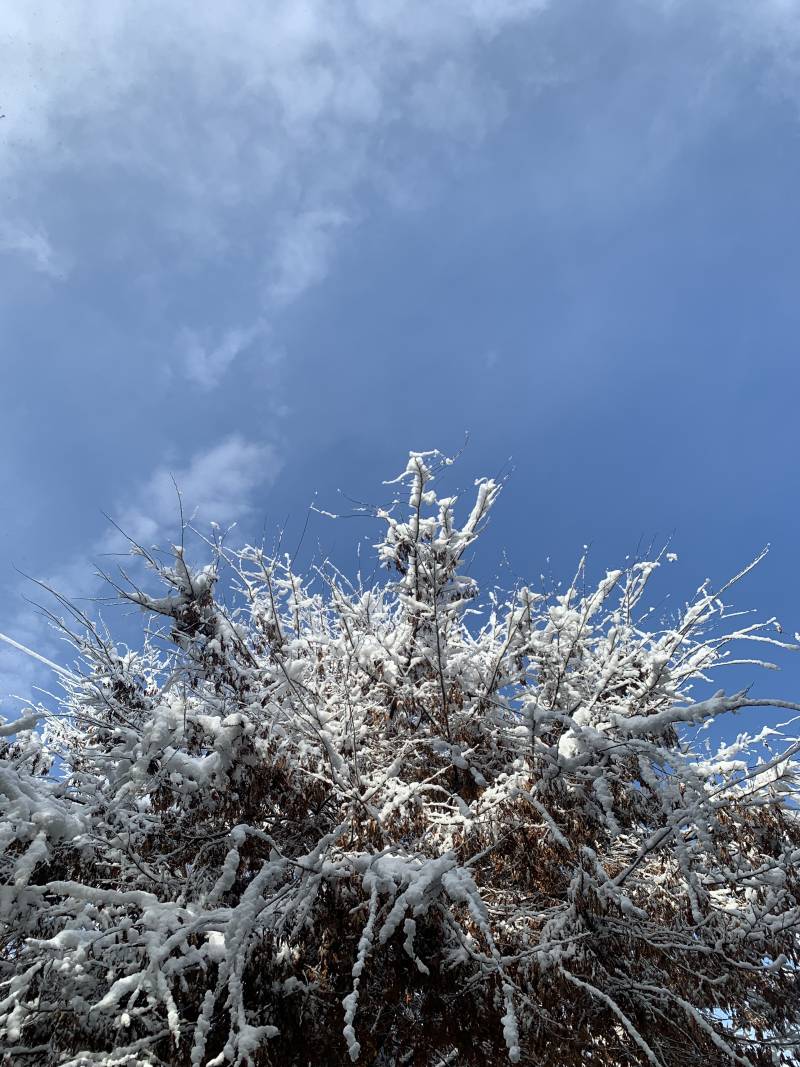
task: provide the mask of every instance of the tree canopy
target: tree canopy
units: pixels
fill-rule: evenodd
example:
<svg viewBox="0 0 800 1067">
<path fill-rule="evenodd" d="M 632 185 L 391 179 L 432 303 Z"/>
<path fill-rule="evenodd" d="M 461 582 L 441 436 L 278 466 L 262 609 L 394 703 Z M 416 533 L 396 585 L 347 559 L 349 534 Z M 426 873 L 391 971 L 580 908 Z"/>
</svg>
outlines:
<svg viewBox="0 0 800 1067">
<path fill-rule="evenodd" d="M 58 707 L 37 707 L 0 727 L 0 1057 L 3 1064 L 114 1065 L 477 1065 L 501 1063 L 608 1067 L 800 1063 L 800 837 L 796 743 L 779 721 L 800 704 L 711 689 L 715 673 L 751 644 L 786 646 L 771 620 L 755 622 L 727 608 L 727 592 L 749 568 L 719 590 L 706 583 L 675 617 L 664 620 L 648 607 L 649 584 L 669 553 L 627 564 L 590 586 L 583 561 L 569 586 L 481 595 L 465 563 L 502 488 L 492 480 L 478 480 L 471 509 L 458 525 L 455 497 L 438 497 L 433 479 L 449 461 L 437 453 L 412 453 L 400 478 L 408 503 L 376 510 L 385 580 L 368 588 L 324 564 L 301 576 L 287 557 L 209 537 L 207 563 L 195 567 L 182 543 L 167 553 L 134 546 L 161 589 L 138 579 L 119 584 L 119 595 L 142 610 L 142 639 L 129 648 L 69 604 L 76 663 L 63 673 Z M 772 709 L 769 727 L 714 747 L 703 743 L 705 725 L 719 716 L 753 705 Z"/>
</svg>

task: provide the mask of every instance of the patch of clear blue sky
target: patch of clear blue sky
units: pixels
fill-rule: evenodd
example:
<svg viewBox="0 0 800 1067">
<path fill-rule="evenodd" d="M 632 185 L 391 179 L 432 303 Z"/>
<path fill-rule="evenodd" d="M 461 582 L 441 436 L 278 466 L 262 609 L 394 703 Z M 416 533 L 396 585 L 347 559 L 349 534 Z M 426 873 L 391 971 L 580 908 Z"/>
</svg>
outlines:
<svg viewBox="0 0 800 1067">
<path fill-rule="evenodd" d="M 193 246 L 180 227 L 197 225 L 202 211 L 182 220 L 181 193 L 152 168 L 140 172 L 123 150 L 125 109 L 107 126 L 84 121 L 79 97 L 60 134 L 87 152 L 61 163 L 58 145 L 2 174 L 8 201 L 30 227 L 41 227 L 69 267 L 60 279 L 8 244 L 0 263 L 2 498 L 0 631 L 35 635 L 12 563 L 31 574 L 75 577 L 102 549 L 106 524 L 99 511 L 146 513 L 154 470 L 188 471 L 193 458 L 235 435 L 254 446 L 270 444 L 281 466 L 275 478 L 245 480 L 238 497 L 245 532 L 274 531 L 288 516 L 286 545 L 295 546 L 313 492 L 320 507 L 348 511 L 336 488 L 364 501 L 384 501 L 381 479 L 397 474 L 408 448 L 456 450 L 468 429 L 471 442 L 450 480 L 469 489 L 472 477 L 514 467 L 475 567 L 492 581 L 505 550 L 504 577 L 536 580 L 545 569 L 568 579 L 586 542 L 597 574 L 647 542 L 671 536 L 681 560 L 656 581 L 679 602 L 707 576 L 721 582 L 770 541 L 773 553 L 736 593 L 737 604 L 780 616 L 788 636 L 800 627 L 796 563 L 800 516 L 797 498 L 800 234 L 800 80 L 781 58 L 800 29 L 791 19 L 781 28 L 778 4 L 597 4 L 568 0 L 475 39 L 465 60 L 434 52 L 429 77 L 453 62 L 465 64 L 478 103 L 496 95 L 498 106 L 476 111 L 479 132 L 385 118 L 364 133 L 342 124 L 339 147 L 301 154 L 291 181 L 267 198 L 247 186 L 248 153 L 261 135 L 260 107 L 244 90 L 226 102 L 244 186 L 226 200 L 209 193 L 214 225 L 226 236 Z M 269 227 L 300 216 L 309 203 L 348 217 L 325 225 L 320 273 L 286 300 L 265 296 L 278 241 Z M 264 321 L 263 329 L 208 389 L 187 377 L 186 330 L 199 330 L 211 348 L 227 330 Z M 163 93 L 164 129 L 151 130 L 155 143 L 181 121 L 202 137 L 205 100 L 191 81 L 168 69 L 145 90 L 154 101 Z M 335 523 L 313 515 L 302 547 L 306 562 L 321 548 L 347 569 L 354 569 L 353 542 L 376 531 L 361 519 Z M 363 174 L 308 197 L 315 167 L 348 158 L 350 136 L 353 155 L 374 153 Z M 782 657 L 783 674 L 740 677 L 767 695 L 798 699 L 800 658 Z M 410 68 L 386 92 L 412 93 L 420 72 Z M 119 152 L 97 157 L 91 138 L 120 138 Z M 0 664 L 18 689 L 22 677 L 5 651 Z M 770 47 L 756 43 L 761 18 Z M 4 88 L 3 109 L 16 105 Z"/>
</svg>

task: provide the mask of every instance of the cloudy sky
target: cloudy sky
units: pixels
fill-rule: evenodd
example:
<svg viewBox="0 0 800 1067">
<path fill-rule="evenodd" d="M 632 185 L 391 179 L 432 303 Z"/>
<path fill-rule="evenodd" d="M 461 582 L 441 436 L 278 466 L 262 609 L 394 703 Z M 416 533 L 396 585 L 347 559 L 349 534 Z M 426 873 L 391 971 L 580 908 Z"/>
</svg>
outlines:
<svg viewBox="0 0 800 1067">
<path fill-rule="evenodd" d="M 737 599 L 800 630 L 797 592 L 800 196 L 800 6 L 789 0 L 239 0 L 220 4 L 155 0 L 51 3 L 8 0 L 0 7 L 0 500 L 0 631 L 60 656 L 27 599 L 39 597 L 20 572 L 54 582 L 72 597 L 96 595 L 93 567 L 118 546 L 106 515 L 149 543 L 176 538 L 175 478 L 197 523 L 238 521 L 241 536 L 300 538 L 310 501 L 334 513 L 353 510 L 346 497 L 382 503 L 408 449 L 466 449 L 448 487 L 469 486 L 476 475 L 512 472 L 477 567 L 491 581 L 568 574 L 587 542 L 598 573 L 649 542 L 671 537 L 681 560 L 660 580 L 679 604 L 707 576 L 721 581 L 770 541 L 771 553 Z M 326 553 L 354 569 L 356 542 L 376 539 L 368 521 L 334 521 L 312 514 L 299 562 Z M 26 693 L 44 676 L 13 648 L 0 648 L 0 692 Z M 798 698 L 800 667 L 788 658 L 782 675 L 757 680 L 764 695 Z"/>
</svg>

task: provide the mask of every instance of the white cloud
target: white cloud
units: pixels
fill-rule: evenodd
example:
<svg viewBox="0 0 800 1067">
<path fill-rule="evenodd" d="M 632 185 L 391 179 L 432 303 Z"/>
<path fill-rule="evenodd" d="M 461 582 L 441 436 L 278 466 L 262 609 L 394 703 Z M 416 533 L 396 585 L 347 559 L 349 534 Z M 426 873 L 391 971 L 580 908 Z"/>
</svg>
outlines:
<svg viewBox="0 0 800 1067">
<path fill-rule="evenodd" d="M 250 442 L 236 433 L 207 450 L 196 453 L 186 465 L 173 467 L 162 465 L 133 493 L 131 501 L 118 509 L 113 516 L 125 533 L 136 540 L 150 545 L 175 537 L 180 528 L 179 515 L 180 510 L 176 490 L 180 491 L 185 517 L 201 524 L 213 521 L 225 525 L 245 517 L 251 510 L 253 493 L 259 488 L 269 486 L 280 472 L 282 463 L 275 447 L 271 444 Z M 118 540 L 111 534 L 102 542 L 106 551 Z"/>
<path fill-rule="evenodd" d="M 336 231 L 350 220 L 342 211 L 328 210 L 317 210 L 302 213 L 290 219 L 279 234 L 274 253 L 271 273 L 273 277 L 269 287 L 270 295 L 278 305 L 289 303 L 326 275 Z"/>
<path fill-rule="evenodd" d="M 67 174 L 77 187 L 114 189 L 127 180 L 147 183 L 147 210 L 131 216 L 121 209 L 108 225 L 128 226 L 152 253 L 158 270 L 193 269 L 228 255 L 253 261 L 264 282 L 263 300 L 251 309 L 252 318 L 271 317 L 273 303 L 283 306 L 326 277 L 341 232 L 363 217 L 365 187 L 399 205 L 411 204 L 427 186 L 420 174 L 446 147 L 478 140 L 499 123 L 521 90 L 508 70 L 486 61 L 496 37 L 530 22 L 550 6 L 555 20 L 563 9 L 544 0 L 340 0 L 274 0 L 267 6 L 251 0 L 201 5 L 185 0 L 164 5 L 152 0 L 74 0 L 43 17 L 36 4 L 15 0 L 0 6 L 0 35 L 8 42 L 0 75 L 0 103 L 4 112 L 0 185 L 30 192 L 25 211 L 42 213 L 34 224 L 18 225 L 18 250 L 51 275 L 64 267 L 45 237 L 49 198 L 41 191 Z M 666 20 L 698 16 L 714 26 L 699 66 L 706 70 L 765 55 L 779 90 L 800 99 L 800 10 L 794 0 L 640 0 L 608 6 L 608 20 L 618 20 L 622 33 Z M 197 360 L 196 384 L 209 388 L 234 361 L 224 343 L 213 358 Z M 565 60 L 543 46 L 532 61 L 544 84 L 553 83 L 553 65 Z M 706 105 L 700 86 L 676 120 L 691 124 Z M 647 101 L 654 109 L 654 137 L 667 142 L 681 130 L 663 127 L 658 101 Z M 565 16 L 580 35 L 581 5 L 564 5 Z M 117 234 L 105 249 L 124 247 L 124 234 Z M 580 55 L 590 58 L 593 48 L 580 37 Z M 170 243 L 170 256 L 164 258 L 156 235 Z M 536 69 L 519 72 L 523 81 L 537 80 Z"/>
<path fill-rule="evenodd" d="M 56 252 L 44 231 L 37 227 L 28 227 L 20 223 L 14 224 L 0 224 L 0 252 L 14 253 L 24 258 L 38 272 L 57 280 L 63 279 L 68 274 L 69 264 L 65 257 Z"/>
<path fill-rule="evenodd" d="M 120 529 L 109 528 L 91 544 L 85 556 L 69 559 L 43 577 L 44 583 L 64 597 L 91 612 L 84 599 L 102 593 L 101 583 L 93 572 L 92 561 L 107 565 L 107 557 L 128 552 L 130 538 L 146 547 L 166 547 L 180 538 L 180 507 L 175 485 L 180 491 L 185 519 L 201 529 L 214 520 L 223 528 L 252 514 L 255 494 L 268 488 L 278 476 L 283 463 L 274 444 L 254 442 L 235 434 L 192 456 L 186 464 L 160 465 L 146 479 L 131 488 L 125 499 L 119 499 L 110 514 Z M 8 693 L 30 698 L 36 685 L 52 686 L 52 677 L 45 667 L 0 641 L 0 711 L 7 713 L 14 708 L 6 703 Z M 33 606 L 24 605 L 7 624 L 9 637 L 60 663 L 68 665 L 71 657 L 45 618 Z M 20 597 L 46 604 L 49 598 L 46 591 L 25 581 L 16 592 Z M 52 600 L 49 606 L 56 614 L 64 614 Z"/>
<path fill-rule="evenodd" d="M 267 332 L 266 323 L 259 321 L 248 327 L 238 327 L 227 330 L 216 345 L 210 345 L 196 330 L 184 329 L 181 333 L 179 342 L 184 351 L 184 367 L 187 379 L 204 389 L 212 389 L 218 384 L 236 358 L 245 351 L 252 347 L 257 340 L 264 338 Z M 277 358 L 273 351 L 272 358 L 274 362 Z"/>
<path fill-rule="evenodd" d="M 216 209 L 239 200 L 259 199 L 286 178 L 302 202 L 310 191 L 351 187 L 353 154 L 360 155 L 359 135 L 379 124 L 416 121 L 419 98 L 413 87 L 428 83 L 443 64 L 469 73 L 475 65 L 476 50 L 501 31 L 546 6 L 539 0 L 495 0 L 417 4 L 395 1 L 330 4 L 327 0 L 278 0 L 266 7 L 248 0 L 234 0 L 223 7 L 177 1 L 166 8 L 153 2 L 76 0 L 45 20 L 32 4 L 9 4 L 0 9 L 0 31 L 13 45 L 0 76 L 0 99 L 6 102 L 6 171 L 41 164 L 57 170 L 78 162 L 85 168 L 113 162 Z M 463 80 L 467 93 L 460 105 L 482 112 L 485 86 Z M 355 160 L 357 174 L 366 160 Z"/>
<path fill-rule="evenodd" d="M 0 74 L 0 101 L 5 111 L 0 187 L 29 190 L 25 209 L 48 217 L 49 183 L 58 190 L 67 174 L 76 203 L 83 186 L 110 206 L 127 181 L 147 190 L 146 212 L 111 208 L 96 255 L 131 260 L 125 244 L 138 250 L 136 269 L 143 273 L 190 272 L 233 256 L 252 265 L 263 286 L 246 315 L 267 320 L 327 276 L 341 232 L 363 217 L 364 190 L 373 189 L 396 205 L 411 203 L 425 185 L 416 177 L 404 191 L 398 161 L 414 140 L 414 166 L 434 170 L 445 142 L 477 142 L 504 114 L 503 92 L 481 62 L 494 37 L 545 8 L 545 0 L 438 0 L 429 4 L 401 0 L 274 0 L 268 6 L 249 0 L 209 6 L 178 0 L 166 6 L 151 0 L 74 0 L 43 18 L 36 5 L 21 1 L 0 5 L 0 36 L 9 43 Z M 208 330 L 203 320 L 188 323 L 179 352 L 195 385 L 212 388 L 251 341 L 246 331 L 232 331 L 216 346 L 203 342 Z M 42 269 L 53 270 L 47 244 L 34 237 L 26 251 Z M 81 242 L 95 238 L 66 221 L 62 207 L 59 224 Z"/>
</svg>

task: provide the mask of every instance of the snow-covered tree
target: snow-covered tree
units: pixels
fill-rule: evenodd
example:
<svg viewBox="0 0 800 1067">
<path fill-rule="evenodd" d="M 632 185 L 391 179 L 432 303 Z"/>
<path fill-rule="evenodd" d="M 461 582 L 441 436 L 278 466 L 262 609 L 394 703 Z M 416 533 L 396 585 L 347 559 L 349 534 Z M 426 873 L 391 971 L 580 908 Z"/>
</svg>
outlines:
<svg viewBox="0 0 800 1067">
<path fill-rule="evenodd" d="M 415 1065 L 519 1063 L 560 1066 L 800 1064 L 800 836 L 796 744 L 777 723 L 712 749 L 699 741 L 711 720 L 744 707 L 800 710 L 800 705 L 741 692 L 703 696 L 716 668 L 735 662 L 744 642 L 784 646 L 773 621 L 746 624 L 724 604 L 728 589 L 703 586 L 677 617 L 659 624 L 645 606 L 648 583 L 668 554 L 612 572 L 587 589 L 584 564 L 568 588 L 481 598 L 464 565 L 501 487 L 482 479 L 469 515 L 458 525 L 454 498 L 438 498 L 431 483 L 447 461 L 437 453 L 413 453 L 399 482 L 408 488 L 408 509 L 376 510 L 384 532 L 376 550 L 390 576 L 369 589 L 324 565 L 305 578 L 257 547 L 233 551 L 212 538 L 209 564 L 194 568 L 180 546 L 168 557 L 137 547 L 162 587 L 156 596 L 132 581 L 121 594 L 143 610 L 143 639 L 134 650 L 120 645 L 90 620 L 72 638 L 79 654 L 58 708 L 39 707 L 0 728 L 0 1060 L 7 1065 Z"/>
</svg>

